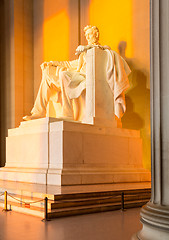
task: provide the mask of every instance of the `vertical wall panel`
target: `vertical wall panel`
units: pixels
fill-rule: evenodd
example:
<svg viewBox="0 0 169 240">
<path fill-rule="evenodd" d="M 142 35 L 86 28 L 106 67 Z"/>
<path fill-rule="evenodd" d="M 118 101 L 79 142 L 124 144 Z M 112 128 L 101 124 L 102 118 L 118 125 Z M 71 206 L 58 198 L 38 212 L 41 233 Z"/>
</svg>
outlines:
<svg viewBox="0 0 169 240">
<path fill-rule="evenodd" d="M 5 80 L 4 82 L 5 76 L 5 70 L 4 72 L 5 66 L 5 47 L 4 49 L 5 41 L 5 37 L 4 39 L 5 33 L 5 0 L 0 0 L 0 54 L 1 52 L 0 57 L 0 166 L 4 166 L 5 158 L 5 153 L 4 148 L 5 150 L 5 129 L 6 125 L 5 120 L 6 120 L 5 115 L 5 90 L 4 92 L 5 86 Z"/>
<path fill-rule="evenodd" d="M 24 0 L 23 12 L 24 14 L 23 20 L 24 24 L 23 29 L 23 60 L 24 64 L 23 69 L 23 77 L 24 81 L 23 86 L 23 115 L 29 114 L 32 108 L 32 104 L 34 103 L 34 73 L 33 66 L 34 61 L 33 57 L 34 53 L 33 48 L 33 1 L 31 0 Z"/>
<path fill-rule="evenodd" d="M 15 80 L 15 126 L 18 126 L 22 120 L 22 117 L 30 112 L 33 102 L 33 63 L 33 20 L 32 16 L 33 6 L 32 0 L 15 0 L 14 3 L 14 52 Z"/>
</svg>

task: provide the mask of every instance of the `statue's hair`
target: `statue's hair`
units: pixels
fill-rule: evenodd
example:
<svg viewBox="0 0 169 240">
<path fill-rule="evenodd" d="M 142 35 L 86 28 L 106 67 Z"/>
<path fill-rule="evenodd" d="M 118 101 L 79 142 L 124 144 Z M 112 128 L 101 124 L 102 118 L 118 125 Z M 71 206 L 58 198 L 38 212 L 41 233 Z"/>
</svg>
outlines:
<svg viewBox="0 0 169 240">
<path fill-rule="evenodd" d="M 86 34 L 87 30 L 92 29 L 94 32 L 97 39 L 99 39 L 99 30 L 96 26 L 88 25 L 84 28 L 84 31 Z"/>
</svg>

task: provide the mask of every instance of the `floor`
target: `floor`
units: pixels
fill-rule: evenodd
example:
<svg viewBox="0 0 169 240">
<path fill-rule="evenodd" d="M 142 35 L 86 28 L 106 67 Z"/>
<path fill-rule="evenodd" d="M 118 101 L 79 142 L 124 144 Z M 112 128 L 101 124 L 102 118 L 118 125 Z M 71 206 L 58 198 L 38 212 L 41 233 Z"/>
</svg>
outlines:
<svg viewBox="0 0 169 240">
<path fill-rule="evenodd" d="M 136 232 L 141 229 L 142 226 L 139 220 L 140 216 L 140 208 L 135 209 L 128 209 L 127 211 L 123 212 L 119 210 L 117 211 L 108 212 L 92 214 L 77 216 L 70 217 L 57 219 L 47 222 L 42 222 L 40 218 L 29 216 L 22 214 L 14 212 L 2 212 L 0 208 L 0 240 L 130 240 L 132 235 Z"/>
</svg>

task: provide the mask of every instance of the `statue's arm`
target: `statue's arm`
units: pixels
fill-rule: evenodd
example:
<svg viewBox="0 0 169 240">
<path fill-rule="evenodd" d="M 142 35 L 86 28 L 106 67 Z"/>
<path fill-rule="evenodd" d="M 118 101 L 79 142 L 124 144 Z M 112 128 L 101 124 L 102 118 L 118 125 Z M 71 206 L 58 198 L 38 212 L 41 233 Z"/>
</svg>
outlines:
<svg viewBox="0 0 169 240">
<path fill-rule="evenodd" d="M 70 67 L 70 62 L 68 61 L 50 61 L 50 64 L 49 65 L 57 67 L 58 66 L 60 66 L 68 68 Z"/>
<path fill-rule="evenodd" d="M 76 71 L 79 72 L 81 69 L 83 65 L 84 61 L 84 55 L 85 53 L 84 52 L 80 54 L 78 61 L 78 63 Z"/>
<path fill-rule="evenodd" d="M 62 67 L 63 67 L 68 70 L 71 69 L 76 69 L 78 65 L 78 58 L 77 60 L 69 61 L 55 61 L 45 62 L 41 64 L 41 68 L 43 71 L 46 67 L 50 66 L 59 67 L 57 66 Z"/>
</svg>

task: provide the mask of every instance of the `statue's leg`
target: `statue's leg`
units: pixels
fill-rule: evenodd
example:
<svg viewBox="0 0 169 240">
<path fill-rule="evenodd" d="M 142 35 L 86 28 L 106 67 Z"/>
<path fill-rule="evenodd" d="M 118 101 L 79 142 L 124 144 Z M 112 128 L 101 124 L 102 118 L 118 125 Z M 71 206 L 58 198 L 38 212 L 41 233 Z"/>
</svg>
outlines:
<svg viewBox="0 0 169 240">
<path fill-rule="evenodd" d="M 85 116 L 84 117 L 85 113 L 85 103 L 86 91 L 84 90 L 78 98 L 72 99 L 74 100 L 73 103 L 74 115 L 74 119 L 77 121 L 82 121 Z"/>
<path fill-rule="evenodd" d="M 48 69 L 49 68 L 45 68 L 42 72 L 42 79 L 37 96 L 35 101 L 34 106 L 31 112 L 32 115 L 30 116 L 26 116 L 22 118 L 25 120 L 30 120 L 45 117 L 46 115 L 46 109 L 50 96 L 51 96 L 52 88 L 54 84 L 54 82 L 52 76 L 50 76 Z"/>
<path fill-rule="evenodd" d="M 71 77 L 67 71 L 62 71 L 61 73 L 60 71 L 59 77 L 61 86 L 62 102 L 62 111 L 63 117 L 70 118 L 68 119 L 73 119 L 73 106 L 72 101 L 69 97 L 67 93 L 67 88 L 71 81 Z"/>
<path fill-rule="evenodd" d="M 37 96 L 35 101 L 34 106 L 31 112 L 32 116 L 34 114 L 38 114 L 44 116 L 46 115 L 46 110 L 47 104 L 51 95 L 51 89 L 50 76 L 46 73 L 48 72 L 44 70 L 42 73 L 42 79 Z"/>
</svg>

